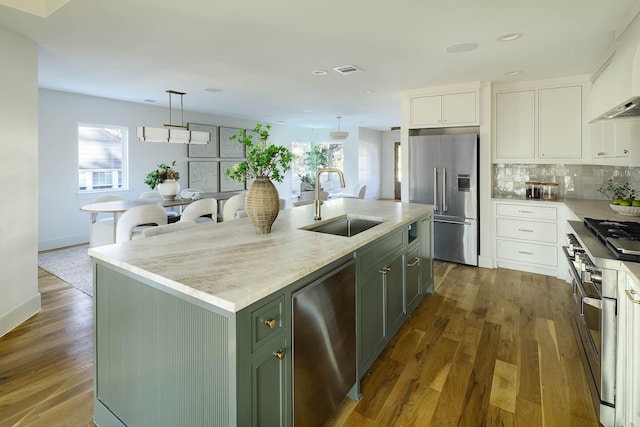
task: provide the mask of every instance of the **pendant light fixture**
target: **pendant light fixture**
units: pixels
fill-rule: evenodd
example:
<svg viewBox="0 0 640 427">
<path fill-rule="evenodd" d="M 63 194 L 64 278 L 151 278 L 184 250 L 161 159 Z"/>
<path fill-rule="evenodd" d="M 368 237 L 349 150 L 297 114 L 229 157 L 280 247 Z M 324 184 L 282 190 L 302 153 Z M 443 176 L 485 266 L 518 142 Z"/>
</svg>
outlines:
<svg viewBox="0 0 640 427">
<path fill-rule="evenodd" d="M 344 131 L 340 131 L 340 122 L 341 116 L 337 116 L 338 122 L 338 129 L 339 130 L 330 132 L 330 137 L 335 140 L 343 140 L 347 138 L 349 134 L 348 132 Z"/>
<path fill-rule="evenodd" d="M 139 141 L 148 142 L 178 143 L 189 144 L 207 144 L 210 139 L 210 132 L 194 131 L 188 130 L 184 123 L 183 97 L 186 93 L 170 90 L 165 91 L 169 94 L 169 124 L 164 124 L 164 128 L 140 127 L 137 128 L 137 136 Z M 172 124 L 172 95 L 179 95 L 181 103 L 180 109 L 181 113 L 181 124 Z"/>
</svg>

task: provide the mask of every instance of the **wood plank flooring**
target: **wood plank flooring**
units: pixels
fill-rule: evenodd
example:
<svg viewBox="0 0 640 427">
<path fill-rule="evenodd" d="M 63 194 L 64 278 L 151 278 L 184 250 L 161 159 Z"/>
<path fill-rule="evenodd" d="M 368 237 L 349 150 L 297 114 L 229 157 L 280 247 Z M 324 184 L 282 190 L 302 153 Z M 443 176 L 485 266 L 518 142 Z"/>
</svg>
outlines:
<svg viewBox="0 0 640 427">
<path fill-rule="evenodd" d="M 554 278 L 502 269 L 490 270 L 436 262 L 437 291 L 428 297 L 400 330 L 361 383 L 363 396 L 359 403 L 346 398 L 328 426 L 573 426 L 598 426 L 569 318 L 569 285 Z M 39 282 L 43 305 L 41 312 L 0 339 L 0 426 L 92 426 L 92 299 L 40 269 Z"/>
<path fill-rule="evenodd" d="M 93 327 L 92 298 L 39 268 L 39 287 L 42 298 L 42 311 L 34 316 L 0 339 L 0 426 L 61 426 L 78 427 L 93 426 Z"/>
<path fill-rule="evenodd" d="M 504 269 L 491 270 L 436 262 L 436 293 L 426 298 L 420 306 L 394 338 L 362 382 L 362 398 L 358 403 L 346 398 L 336 415 L 327 426 L 566 426 L 599 426 L 570 322 L 570 288 L 568 284 L 554 278 Z"/>
</svg>

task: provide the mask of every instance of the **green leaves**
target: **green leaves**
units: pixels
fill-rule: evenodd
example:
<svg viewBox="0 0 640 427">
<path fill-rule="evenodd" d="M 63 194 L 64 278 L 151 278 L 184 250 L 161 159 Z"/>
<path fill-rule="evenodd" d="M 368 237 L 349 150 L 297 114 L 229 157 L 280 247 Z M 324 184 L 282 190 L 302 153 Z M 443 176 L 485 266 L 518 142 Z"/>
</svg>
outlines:
<svg viewBox="0 0 640 427">
<path fill-rule="evenodd" d="M 629 183 L 627 182 L 623 184 L 617 184 L 613 179 L 609 179 L 606 186 L 604 184 L 596 190 L 607 198 L 612 200 L 615 199 L 621 199 L 634 198 L 636 193 L 635 189 L 631 189 Z"/>
<path fill-rule="evenodd" d="M 148 173 L 144 181 L 152 190 L 156 188 L 158 184 L 163 182 L 168 179 L 172 179 L 179 180 L 179 172 L 173 169 L 175 165 L 176 161 L 174 160 L 170 165 L 162 164 L 158 164 L 156 169 L 153 170 Z"/>
<path fill-rule="evenodd" d="M 232 136 L 231 139 L 236 140 L 246 146 L 247 160 L 234 165 L 233 168 L 226 171 L 226 175 L 233 179 L 241 182 L 245 182 L 249 179 L 259 177 L 267 177 L 279 183 L 283 182 L 285 174 L 290 169 L 293 158 L 292 152 L 288 149 L 281 146 L 277 146 L 267 142 L 269 135 L 270 125 L 257 124 L 253 132 L 259 136 L 260 143 L 254 144 L 253 135 L 242 130 L 239 131 L 237 135 Z"/>
</svg>

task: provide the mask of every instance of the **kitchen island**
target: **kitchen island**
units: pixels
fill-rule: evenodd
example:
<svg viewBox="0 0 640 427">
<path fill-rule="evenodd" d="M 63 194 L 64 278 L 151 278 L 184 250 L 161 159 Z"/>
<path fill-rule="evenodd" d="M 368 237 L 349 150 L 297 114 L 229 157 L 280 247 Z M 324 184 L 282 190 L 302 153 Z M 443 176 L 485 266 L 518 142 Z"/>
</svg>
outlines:
<svg viewBox="0 0 640 427">
<path fill-rule="evenodd" d="M 432 285 L 431 258 L 432 207 L 425 205 L 351 199 L 337 199 L 324 203 L 322 211 L 324 221 L 346 214 L 379 220 L 383 223 L 350 238 L 299 229 L 314 224 L 312 205 L 281 211 L 269 235 L 257 235 L 247 219 L 208 225 L 146 239 L 91 249 L 89 253 L 94 261 L 95 331 L 95 421 L 98 426 L 143 425 L 292 425 L 292 360 L 288 356 L 292 339 L 291 310 L 291 292 L 329 273 L 353 258 L 356 263 L 357 373 L 350 396 L 358 398 L 359 381 L 400 325 Z"/>
</svg>

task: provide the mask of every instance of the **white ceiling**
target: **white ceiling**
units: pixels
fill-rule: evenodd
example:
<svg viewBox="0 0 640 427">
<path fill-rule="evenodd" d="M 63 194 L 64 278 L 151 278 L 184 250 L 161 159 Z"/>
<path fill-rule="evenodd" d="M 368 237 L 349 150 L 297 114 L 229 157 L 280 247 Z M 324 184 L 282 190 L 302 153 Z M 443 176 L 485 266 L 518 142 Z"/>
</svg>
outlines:
<svg viewBox="0 0 640 427">
<path fill-rule="evenodd" d="M 640 0 L 538 0 L 534 1 L 502 0 L 269 0 L 71 0 L 46 19 L 0 5 L 0 24 L 32 39 L 39 45 L 39 75 L 40 87 L 136 102 L 154 98 L 159 106 L 168 105 L 167 89 L 185 92 L 185 110 L 273 123 L 316 128 L 336 128 L 338 115 L 342 116 L 341 128 L 361 126 L 384 130 L 400 124 L 400 91 L 416 88 L 473 81 L 518 81 L 593 73 L 619 31 L 639 9 Z M 473 52 L 451 54 L 444 51 L 449 45 L 465 41 L 479 44 Z M 340 76 L 332 68 L 354 64 L 364 72 Z M 514 42 L 498 42 L 498 36 L 518 32 L 525 35 Z M 523 73 L 511 78 L 503 73 L 517 69 Z M 313 70 L 329 71 L 325 77 L 313 76 Z"/>
</svg>

